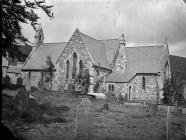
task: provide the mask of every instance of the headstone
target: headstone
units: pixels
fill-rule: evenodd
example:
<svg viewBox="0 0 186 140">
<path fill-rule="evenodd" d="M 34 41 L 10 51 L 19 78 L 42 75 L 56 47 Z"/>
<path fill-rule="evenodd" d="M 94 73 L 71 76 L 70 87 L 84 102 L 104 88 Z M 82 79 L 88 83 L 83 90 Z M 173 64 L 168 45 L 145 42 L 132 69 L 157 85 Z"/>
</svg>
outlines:
<svg viewBox="0 0 186 140">
<path fill-rule="evenodd" d="M 23 82 L 23 80 L 20 76 L 18 79 L 17 77 L 17 81 L 16 85 L 19 87 L 21 87 Z"/>
<path fill-rule="evenodd" d="M 23 87 L 21 87 L 15 94 L 14 105 L 16 110 L 14 110 L 20 112 L 18 113 L 23 113 L 27 111 L 29 106 L 29 96 L 25 88 Z"/>
<path fill-rule="evenodd" d="M 118 95 L 118 103 L 122 103 L 122 96 L 120 92 Z"/>
<path fill-rule="evenodd" d="M 158 110 L 158 105 L 156 101 L 157 100 L 150 100 L 149 105 L 149 109 L 151 113 L 152 111 L 153 115 L 156 115 L 156 113 Z"/>
<path fill-rule="evenodd" d="M 42 80 L 41 79 L 38 83 L 38 88 L 39 90 L 43 90 L 44 88 L 44 81 Z"/>
<path fill-rule="evenodd" d="M 68 84 L 66 83 L 64 87 L 64 91 L 65 89 L 67 92 L 68 88 Z"/>
<path fill-rule="evenodd" d="M 25 87 L 27 91 L 31 91 L 31 80 L 29 79 L 27 79 Z"/>
<path fill-rule="evenodd" d="M 77 107 L 76 118 L 75 135 L 77 137 L 89 138 L 91 134 L 92 123 L 92 119 L 93 115 L 92 112 L 93 110 L 91 102 L 88 98 L 82 98 L 81 102 L 80 103 Z"/>
<path fill-rule="evenodd" d="M 7 88 L 10 84 L 10 78 L 7 74 L 5 78 L 3 78 L 3 83 L 5 87 L 3 88 Z"/>
</svg>

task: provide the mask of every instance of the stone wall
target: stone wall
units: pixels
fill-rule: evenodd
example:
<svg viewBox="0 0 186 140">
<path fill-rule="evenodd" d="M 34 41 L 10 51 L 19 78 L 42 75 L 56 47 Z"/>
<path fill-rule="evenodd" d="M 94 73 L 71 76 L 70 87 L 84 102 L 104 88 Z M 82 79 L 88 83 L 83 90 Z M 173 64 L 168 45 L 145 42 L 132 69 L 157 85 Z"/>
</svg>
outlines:
<svg viewBox="0 0 186 140">
<path fill-rule="evenodd" d="M 23 84 L 26 85 L 28 82 L 29 79 L 31 83 L 31 85 L 29 86 L 34 87 L 38 87 L 38 83 L 41 78 L 41 72 L 35 72 L 31 71 L 30 74 L 31 72 L 30 79 L 29 78 L 29 72 L 23 72 L 23 78 L 24 76 L 23 80 Z"/>
<path fill-rule="evenodd" d="M 117 97 L 119 92 L 124 97 L 126 97 L 126 93 L 127 95 L 128 100 L 130 96 L 130 100 L 147 100 L 151 99 L 152 100 L 156 100 L 159 88 L 157 80 L 157 76 L 155 75 L 137 75 L 128 83 L 106 83 L 106 87 L 108 92 L 108 86 L 109 84 L 114 85 L 114 93 Z M 145 77 L 145 89 L 146 90 L 142 89 L 142 78 Z"/>
<path fill-rule="evenodd" d="M 109 85 L 114 85 L 114 92 L 113 92 L 116 97 L 117 97 L 120 92 L 121 94 L 124 98 L 127 93 L 128 95 L 128 83 L 106 83 L 106 85 L 105 86 L 107 91 L 109 91 Z"/>
<path fill-rule="evenodd" d="M 73 83 L 74 79 L 72 77 L 73 59 L 73 54 L 76 53 L 77 57 L 76 69 L 77 67 L 76 76 L 79 72 L 79 65 L 80 59 L 83 63 L 83 74 L 85 70 L 88 69 L 93 66 L 92 61 L 87 50 L 84 46 L 77 30 L 76 30 L 69 42 L 65 49 L 63 51 L 57 63 L 58 67 L 57 68 L 57 74 L 55 76 L 57 81 L 59 81 L 58 84 L 58 91 L 59 89 L 63 90 L 66 84 L 68 84 Z M 70 78 L 66 79 L 66 65 L 67 59 L 70 63 L 69 72 L 69 77 Z"/>
<path fill-rule="evenodd" d="M 6 74 L 10 77 L 11 83 L 12 84 L 17 84 L 17 78 L 21 77 L 21 74 L 9 73 Z"/>
<path fill-rule="evenodd" d="M 158 90 L 158 86 L 157 77 L 156 75 L 138 75 L 136 76 L 135 77 L 135 78 L 131 80 L 129 86 L 131 86 L 131 99 L 134 100 L 147 100 L 151 99 L 152 100 L 156 100 L 159 88 Z M 142 78 L 145 77 L 145 89 L 146 90 L 142 89 Z"/>
</svg>

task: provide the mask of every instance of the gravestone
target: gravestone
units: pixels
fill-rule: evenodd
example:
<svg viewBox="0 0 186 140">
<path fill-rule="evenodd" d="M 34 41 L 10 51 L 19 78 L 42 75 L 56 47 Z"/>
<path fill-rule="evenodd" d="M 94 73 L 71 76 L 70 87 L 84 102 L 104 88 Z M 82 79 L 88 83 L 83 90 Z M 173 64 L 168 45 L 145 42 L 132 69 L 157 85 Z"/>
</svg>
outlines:
<svg viewBox="0 0 186 140">
<path fill-rule="evenodd" d="M 5 87 L 3 88 L 8 88 L 8 87 L 10 84 L 10 78 L 7 74 L 5 78 L 3 78 L 3 83 Z"/>
<path fill-rule="evenodd" d="M 27 91 L 31 91 L 31 81 L 32 80 L 28 79 L 27 78 L 25 87 Z"/>
<path fill-rule="evenodd" d="M 43 90 L 44 88 L 44 81 L 42 80 L 41 79 L 38 83 L 38 88 L 39 90 Z"/>
<path fill-rule="evenodd" d="M 149 100 L 149 111 L 154 115 L 156 115 L 156 113 L 158 110 L 158 105 L 156 100 Z"/>
<path fill-rule="evenodd" d="M 18 79 L 17 77 L 17 81 L 16 85 L 19 87 L 21 87 L 23 82 L 23 80 L 20 76 Z"/>
<path fill-rule="evenodd" d="M 121 93 L 119 93 L 117 98 L 118 102 L 118 103 L 122 103 L 122 97 Z"/>
<path fill-rule="evenodd" d="M 64 87 L 64 90 L 67 91 L 68 89 L 68 84 L 66 83 Z"/>
<path fill-rule="evenodd" d="M 15 94 L 14 102 L 15 110 L 16 111 L 18 111 L 18 113 L 23 113 L 27 111 L 29 106 L 29 96 L 25 88 L 23 87 L 21 87 Z"/>
<path fill-rule="evenodd" d="M 76 137 L 85 138 L 90 138 L 91 134 L 92 123 L 93 111 L 92 105 L 90 100 L 87 98 L 82 98 L 82 99 L 80 103 L 77 107 L 76 118 L 75 135 Z"/>
</svg>

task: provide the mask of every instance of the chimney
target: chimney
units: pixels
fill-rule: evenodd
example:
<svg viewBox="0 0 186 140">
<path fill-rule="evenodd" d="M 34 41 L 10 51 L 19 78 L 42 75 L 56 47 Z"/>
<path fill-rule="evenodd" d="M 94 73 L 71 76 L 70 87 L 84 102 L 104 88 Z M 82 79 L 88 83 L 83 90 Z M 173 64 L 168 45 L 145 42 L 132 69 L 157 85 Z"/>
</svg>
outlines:
<svg viewBox="0 0 186 140">
<path fill-rule="evenodd" d="M 116 67 L 116 71 L 120 72 L 124 72 L 126 68 L 127 63 L 126 54 L 125 44 L 126 46 L 125 41 L 124 34 L 121 34 L 121 37 L 119 39 L 119 51 L 115 65 Z"/>
</svg>

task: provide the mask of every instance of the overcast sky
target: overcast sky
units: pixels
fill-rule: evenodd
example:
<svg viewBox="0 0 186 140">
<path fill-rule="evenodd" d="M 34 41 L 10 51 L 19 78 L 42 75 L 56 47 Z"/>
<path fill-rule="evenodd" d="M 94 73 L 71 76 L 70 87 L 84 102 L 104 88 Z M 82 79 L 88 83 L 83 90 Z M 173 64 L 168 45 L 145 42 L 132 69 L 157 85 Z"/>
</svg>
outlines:
<svg viewBox="0 0 186 140">
<path fill-rule="evenodd" d="M 53 42 L 67 42 L 77 27 L 82 33 L 83 33 L 95 38 L 99 40 L 104 39 L 108 39 L 119 38 L 121 34 L 125 34 L 127 46 L 154 45 L 158 45 L 164 43 L 166 37 L 168 38 L 170 53 L 172 54 L 186 57 L 186 4 L 181 0 L 47 0 L 47 2 L 53 5 L 53 12 L 55 17 L 52 21 L 46 16 L 44 12 L 38 10 L 38 15 L 41 17 L 40 22 L 42 25 L 44 32 L 44 43 Z M 23 25 L 23 32 L 26 37 L 32 42 L 34 42 L 34 35 L 35 33 L 31 26 Z"/>
</svg>

